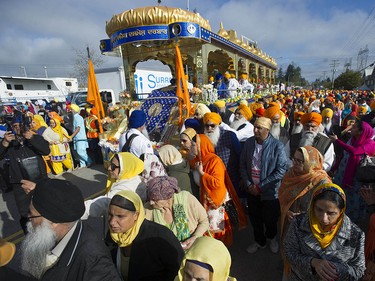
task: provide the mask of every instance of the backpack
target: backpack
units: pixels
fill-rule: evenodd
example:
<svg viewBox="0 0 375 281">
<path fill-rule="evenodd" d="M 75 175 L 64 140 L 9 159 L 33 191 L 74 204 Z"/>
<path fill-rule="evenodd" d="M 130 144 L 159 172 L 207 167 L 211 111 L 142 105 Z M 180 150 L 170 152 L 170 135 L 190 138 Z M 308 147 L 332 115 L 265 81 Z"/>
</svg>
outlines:
<svg viewBox="0 0 375 281">
<path fill-rule="evenodd" d="M 137 134 L 132 134 L 128 139 L 127 136 L 128 132 L 126 135 L 127 140 L 123 147 L 122 146 L 122 150 L 120 151 L 125 152 L 130 152 L 130 148 L 134 138 L 138 136 Z"/>
</svg>

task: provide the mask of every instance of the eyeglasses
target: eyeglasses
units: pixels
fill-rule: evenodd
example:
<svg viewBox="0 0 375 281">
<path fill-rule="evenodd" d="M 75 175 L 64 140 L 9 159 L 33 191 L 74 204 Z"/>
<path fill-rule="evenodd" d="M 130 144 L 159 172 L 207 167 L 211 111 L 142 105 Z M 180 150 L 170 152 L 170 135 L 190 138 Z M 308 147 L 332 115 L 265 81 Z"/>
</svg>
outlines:
<svg viewBox="0 0 375 281">
<path fill-rule="evenodd" d="M 34 216 L 30 216 L 26 218 L 29 220 L 36 218 L 42 217 L 42 215 L 36 215 Z"/>
<path fill-rule="evenodd" d="M 214 128 L 217 126 L 214 124 L 205 124 L 205 127 L 208 128 Z"/>
<path fill-rule="evenodd" d="M 113 163 L 110 164 L 110 169 L 113 171 L 118 168 L 120 168 L 120 166 L 118 166 Z"/>
<path fill-rule="evenodd" d="M 304 160 L 303 160 L 296 158 L 292 158 L 292 160 L 296 163 L 301 165 L 304 164 Z"/>
</svg>

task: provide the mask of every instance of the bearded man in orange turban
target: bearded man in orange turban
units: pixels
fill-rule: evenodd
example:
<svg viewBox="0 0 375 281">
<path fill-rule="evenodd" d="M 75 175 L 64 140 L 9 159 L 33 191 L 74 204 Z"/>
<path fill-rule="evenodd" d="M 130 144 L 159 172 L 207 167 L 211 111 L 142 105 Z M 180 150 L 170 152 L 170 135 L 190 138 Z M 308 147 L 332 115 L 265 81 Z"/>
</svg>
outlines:
<svg viewBox="0 0 375 281">
<path fill-rule="evenodd" d="M 298 133 L 300 133 L 302 131 L 303 125 L 301 123 L 301 118 L 303 114 L 304 116 L 304 112 L 300 111 L 295 111 L 293 114 L 293 125 L 291 129 L 290 134 L 291 135 Z"/>
<path fill-rule="evenodd" d="M 241 145 L 235 133 L 229 130 L 225 130 L 223 126 L 219 126 L 222 122 L 221 116 L 217 113 L 212 112 L 210 113 L 206 113 L 203 118 L 204 128 L 204 133 L 209 139 L 213 145 L 215 150 L 215 154 L 220 157 L 224 164 L 226 168 L 230 178 L 237 192 L 237 194 L 242 195 L 239 187 L 240 182 L 239 181 L 240 177 L 239 166 L 239 159 L 241 151 Z"/>
<path fill-rule="evenodd" d="M 287 155 L 289 158 L 289 167 L 293 166 L 291 160 L 294 155 L 295 151 L 300 147 L 307 146 L 312 146 L 318 150 L 324 157 L 323 169 L 327 172 L 331 169 L 335 156 L 334 148 L 333 144 L 328 136 L 322 132 L 320 126 L 322 122 L 322 117 L 319 113 L 313 112 L 305 113 L 301 118 L 301 123 L 303 127 L 302 131 L 299 133 L 291 135 L 289 142 L 287 143 L 285 147 Z"/>
<path fill-rule="evenodd" d="M 289 134 L 288 129 L 282 126 L 281 125 L 281 119 L 283 115 L 278 104 L 276 103 L 271 102 L 269 107 L 265 110 L 264 115 L 264 117 L 269 118 L 272 122 L 272 126 L 270 132 L 271 135 L 275 138 L 279 140 L 284 144 L 289 140 Z M 285 119 L 285 114 L 284 117 Z"/>
</svg>

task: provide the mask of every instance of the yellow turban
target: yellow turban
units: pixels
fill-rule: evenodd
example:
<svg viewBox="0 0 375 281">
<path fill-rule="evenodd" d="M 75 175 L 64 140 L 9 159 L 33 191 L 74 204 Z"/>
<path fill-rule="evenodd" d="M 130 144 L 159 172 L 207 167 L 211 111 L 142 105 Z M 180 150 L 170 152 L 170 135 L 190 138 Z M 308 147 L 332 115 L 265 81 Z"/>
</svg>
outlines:
<svg viewBox="0 0 375 281">
<path fill-rule="evenodd" d="M 359 106 L 357 112 L 360 113 L 366 114 L 367 112 L 367 108 L 364 106 Z"/>
<path fill-rule="evenodd" d="M 223 100 L 218 100 L 213 104 L 216 106 L 220 108 L 222 108 L 226 106 L 226 102 Z"/>
<path fill-rule="evenodd" d="M 253 115 L 251 111 L 248 106 L 247 106 L 244 104 L 240 104 L 237 109 L 241 111 L 242 115 L 248 120 L 252 119 Z"/>
<path fill-rule="evenodd" d="M 80 111 L 80 110 L 79 106 L 75 104 L 71 104 L 70 108 L 76 112 L 77 113 L 81 112 Z"/>
<path fill-rule="evenodd" d="M 263 105 L 260 103 L 254 102 L 250 104 L 249 107 L 251 111 L 253 114 L 253 115 L 256 114 L 256 110 L 259 108 L 263 108 Z"/>
<path fill-rule="evenodd" d="M 219 126 L 222 121 L 221 117 L 218 113 L 212 112 L 208 113 L 206 113 L 203 118 L 203 123 L 205 124 L 209 121 L 210 121 L 215 124 Z"/>
<path fill-rule="evenodd" d="M 332 118 L 333 116 L 333 110 L 329 108 L 325 108 L 322 112 L 321 114 L 323 118 L 327 117 Z"/>
<path fill-rule="evenodd" d="M 273 105 L 275 106 L 272 106 L 266 109 L 266 111 L 264 113 L 264 117 L 266 117 L 272 119 L 275 115 L 279 114 L 281 118 L 280 107 L 277 105 Z"/>
<path fill-rule="evenodd" d="M 267 128 L 266 129 L 270 130 L 272 126 L 272 122 L 271 119 L 264 117 L 260 117 L 255 121 L 254 125 L 258 125 L 263 128 Z"/>
<path fill-rule="evenodd" d="M 228 79 L 232 77 L 231 76 L 229 72 L 226 72 L 224 75 L 224 77 Z"/>
<path fill-rule="evenodd" d="M 244 79 L 248 79 L 248 75 L 246 74 L 241 74 L 241 78 Z"/>
<path fill-rule="evenodd" d="M 375 101 L 372 101 L 370 105 L 371 110 L 373 111 L 375 108 Z"/>
<path fill-rule="evenodd" d="M 310 112 L 312 113 L 307 113 L 302 116 L 301 119 L 301 123 L 304 125 L 310 122 L 314 123 L 319 126 L 321 124 L 322 120 L 322 115 L 319 115 L 321 114 L 314 112 Z"/>
<path fill-rule="evenodd" d="M 231 78 L 235 78 L 235 75 L 233 74 L 230 75 Z"/>
</svg>

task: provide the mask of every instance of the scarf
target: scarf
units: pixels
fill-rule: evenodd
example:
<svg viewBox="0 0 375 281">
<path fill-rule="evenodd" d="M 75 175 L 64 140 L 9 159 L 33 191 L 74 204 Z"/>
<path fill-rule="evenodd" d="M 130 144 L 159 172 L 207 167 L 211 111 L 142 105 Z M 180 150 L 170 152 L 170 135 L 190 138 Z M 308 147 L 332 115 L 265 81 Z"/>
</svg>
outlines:
<svg viewBox="0 0 375 281">
<path fill-rule="evenodd" d="M 53 119 L 55 122 L 56 126 L 53 128 L 51 127 L 52 130 L 59 135 L 59 139 L 62 144 L 64 142 L 64 138 L 65 136 L 68 140 L 70 137 L 70 136 L 64 133 L 60 122 L 57 118 L 53 118 Z"/>
<path fill-rule="evenodd" d="M 345 170 L 343 179 L 341 185 L 343 188 L 352 187 L 356 172 L 357 168 L 359 165 L 362 155 L 365 154 L 372 156 L 374 153 L 375 147 L 375 143 L 372 139 L 374 135 L 373 128 L 366 122 L 362 122 L 362 132 L 361 137 L 357 138 L 352 137 L 349 141 L 349 144 L 354 147 L 354 151 L 349 152 L 349 158 Z"/>
<path fill-rule="evenodd" d="M 227 281 L 229 276 L 231 263 L 231 257 L 229 252 L 225 245 L 220 241 L 211 237 L 203 236 L 196 239 L 192 246 L 187 252 L 182 262 L 179 270 L 178 275 L 175 280 L 180 281 L 184 280 L 185 271 L 184 270 L 187 261 L 190 261 L 194 263 L 202 263 L 211 267 L 213 271 L 211 280 L 220 281 Z"/>
<path fill-rule="evenodd" d="M 187 200 L 187 193 L 185 192 L 174 194 L 173 199 L 173 222 L 169 226 L 165 221 L 163 217 L 163 213 L 158 209 L 153 209 L 153 215 L 154 221 L 163 225 L 169 228 L 176 236 L 180 242 L 181 242 L 189 238 L 191 234 L 190 233 L 188 222 L 189 222 L 187 215 L 187 211 L 186 207 L 188 203 Z"/>
<path fill-rule="evenodd" d="M 141 226 L 145 218 L 145 211 L 141 199 L 135 192 L 127 190 L 119 191 L 116 195 L 120 196 L 132 202 L 136 208 L 136 212 L 138 212 L 138 218 L 133 227 L 126 232 L 124 233 L 113 233 L 110 229 L 110 234 L 113 241 L 117 243 L 120 247 L 125 247 L 131 245 L 134 240 L 137 236 L 139 232 Z"/>
<path fill-rule="evenodd" d="M 324 159 L 320 152 L 315 148 L 311 146 L 306 146 L 299 149 L 302 152 L 304 161 L 302 174 L 298 173 L 293 167 L 285 174 L 278 192 L 278 197 L 280 202 L 281 214 L 281 234 L 285 233 L 283 229 L 287 218 L 287 213 L 294 202 L 298 199 L 302 197 L 312 189 L 316 187 L 323 179 L 327 179 L 330 183 L 331 181 L 328 175 L 323 169 L 323 165 Z"/>
<path fill-rule="evenodd" d="M 108 178 L 106 186 L 106 193 L 108 193 L 115 182 L 118 182 L 126 179 L 130 179 L 133 178 L 143 172 L 144 168 L 144 162 L 138 158 L 134 155 L 128 152 L 120 152 L 118 153 L 119 159 L 120 172 L 117 179 L 113 179 L 108 176 Z M 113 155 L 110 160 L 115 156 Z"/>
<path fill-rule="evenodd" d="M 326 249 L 331 243 L 340 229 L 344 219 L 346 206 L 346 199 L 344 191 L 338 185 L 331 183 L 326 183 L 328 184 L 323 184 L 317 187 L 314 191 L 311 200 L 309 211 L 309 218 L 310 228 L 315 238 L 316 238 L 322 249 Z M 319 222 L 318 218 L 315 217 L 313 203 L 313 199 L 318 195 L 326 191 L 332 191 L 336 193 L 341 196 L 345 203 L 345 207 L 341 210 L 340 215 L 336 222 L 329 231 L 323 230 Z"/>
</svg>

